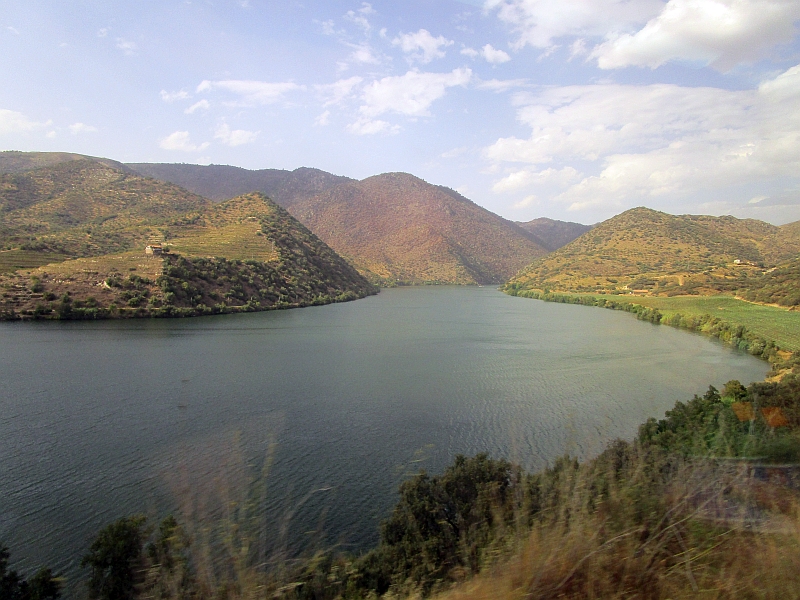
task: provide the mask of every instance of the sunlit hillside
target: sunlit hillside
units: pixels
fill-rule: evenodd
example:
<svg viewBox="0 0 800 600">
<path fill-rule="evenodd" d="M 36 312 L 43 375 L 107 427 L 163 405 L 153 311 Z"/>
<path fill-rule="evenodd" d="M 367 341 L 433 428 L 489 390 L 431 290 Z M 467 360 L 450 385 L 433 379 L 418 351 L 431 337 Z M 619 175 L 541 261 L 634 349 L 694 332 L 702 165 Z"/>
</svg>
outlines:
<svg viewBox="0 0 800 600">
<path fill-rule="evenodd" d="M 512 279 L 510 283 L 522 289 L 589 292 L 635 291 L 668 295 L 719 291 L 721 286 L 738 278 L 759 275 L 767 269 L 800 253 L 800 237 L 794 235 L 791 225 L 779 227 L 756 220 L 687 215 L 675 216 L 645 208 L 635 208 L 605 221 L 566 246 L 532 263 Z"/>
</svg>

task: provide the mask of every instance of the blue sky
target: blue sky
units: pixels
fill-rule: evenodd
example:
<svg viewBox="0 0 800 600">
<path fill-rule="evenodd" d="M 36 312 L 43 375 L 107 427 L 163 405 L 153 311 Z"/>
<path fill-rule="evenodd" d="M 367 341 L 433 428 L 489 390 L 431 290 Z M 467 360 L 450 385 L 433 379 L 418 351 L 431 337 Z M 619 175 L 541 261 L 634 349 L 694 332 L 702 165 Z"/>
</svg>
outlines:
<svg viewBox="0 0 800 600">
<path fill-rule="evenodd" d="M 251 168 L 315 167 L 357 179 L 388 171 L 404 171 L 455 189 L 499 215 L 522 221 L 544 216 L 592 224 L 639 204 L 672 213 L 730 214 L 781 223 L 800 220 L 800 2 L 794 0 L 400 0 L 390 1 L 142 0 L 4 0 L 0 6 L 0 149 L 79 152 L 129 162 L 175 162 L 228 164 Z"/>
</svg>

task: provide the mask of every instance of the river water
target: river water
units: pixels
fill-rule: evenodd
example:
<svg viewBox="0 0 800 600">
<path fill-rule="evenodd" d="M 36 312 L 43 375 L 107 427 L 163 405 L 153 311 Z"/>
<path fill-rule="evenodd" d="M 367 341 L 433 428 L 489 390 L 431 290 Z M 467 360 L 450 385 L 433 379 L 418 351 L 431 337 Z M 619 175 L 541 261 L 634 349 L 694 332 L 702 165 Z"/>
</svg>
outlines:
<svg viewBox="0 0 800 600">
<path fill-rule="evenodd" d="M 537 470 L 565 452 L 582 458 L 599 453 L 610 438 L 631 438 L 645 418 L 661 415 L 675 403 L 736 378 L 746 384 L 765 377 L 767 364 L 704 337 L 639 321 L 627 313 L 509 297 L 491 288 L 425 287 L 384 290 L 380 295 L 350 303 L 285 311 L 176 320 L 0 324 L 0 541 L 11 548 L 13 566 L 29 572 L 43 563 L 65 573 L 73 596 L 81 558 L 98 528 L 121 516 L 142 512 L 156 518 L 173 511 L 199 523 L 219 498 L 244 498 L 251 478 L 264 473 L 259 494 L 268 546 L 289 553 L 325 546 L 357 551 L 377 542 L 379 523 L 394 503 L 397 484 L 421 468 L 438 473 L 459 453 L 487 452 Z"/>
</svg>

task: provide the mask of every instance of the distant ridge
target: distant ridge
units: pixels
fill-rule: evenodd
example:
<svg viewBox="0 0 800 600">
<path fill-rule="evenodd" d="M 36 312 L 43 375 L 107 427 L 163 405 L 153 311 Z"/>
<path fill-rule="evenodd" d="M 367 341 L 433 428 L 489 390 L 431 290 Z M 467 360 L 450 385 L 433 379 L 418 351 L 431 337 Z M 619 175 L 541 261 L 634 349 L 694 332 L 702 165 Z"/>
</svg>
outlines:
<svg viewBox="0 0 800 600">
<path fill-rule="evenodd" d="M 261 192 L 286 208 L 290 207 L 296 199 L 320 193 L 338 184 L 354 180 L 346 177 L 337 176 L 318 169 L 303 167 L 291 171 L 274 169 L 250 170 L 234 166 L 220 165 L 165 164 L 155 163 L 131 163 L 126 166 L 144 176 L 173 183 L 197 194 L 215 201 L 220 201 L 251 192 Z"/>
<path fill-rule="evenodd" d="M 134 173 L 128 167 L 114 160 L 72 153 L 58 152 L 37 152 L 4 151 L 0 153 L 0 174 L 22 173 L 40 168 L 53 166 L 69 162 L 86 161 L 91 161 L 117 169 L 127 173 Z"/>
<path fill-rule="evenodd" d="M 569 243 L 594 227 L 593 225 L 584 225 L 579 223 L 562 221 L 542 217 L 526 222 L 517 222 L 518 225 L 533 235 L 535 240 L 549 251 L 553 251 Z"/>
</svg>

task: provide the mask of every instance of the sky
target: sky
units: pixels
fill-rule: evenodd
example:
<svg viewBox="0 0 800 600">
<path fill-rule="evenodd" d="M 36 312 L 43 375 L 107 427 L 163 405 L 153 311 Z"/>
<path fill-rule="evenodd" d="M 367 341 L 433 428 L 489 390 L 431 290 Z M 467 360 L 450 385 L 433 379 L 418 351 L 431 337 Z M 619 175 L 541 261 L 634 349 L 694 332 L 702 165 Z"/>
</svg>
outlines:
<svg viewBox="0 0 800 600">
<path fill-rule="evenodd" d="M 516 222 L 545 217 L 591 224 L 640 205 L 675 214 L 727 214 L 782 224 L 800 219 L 800 0 L 302 0 L 0 0 L 0 150 L 76 152 L 128 162 L 227 164 L 253 169 L 312 167 L 358 179 L 399 170 L 454 189 L 488 209 Z"/>
</svg>

